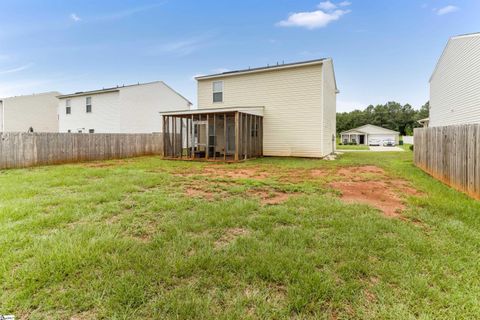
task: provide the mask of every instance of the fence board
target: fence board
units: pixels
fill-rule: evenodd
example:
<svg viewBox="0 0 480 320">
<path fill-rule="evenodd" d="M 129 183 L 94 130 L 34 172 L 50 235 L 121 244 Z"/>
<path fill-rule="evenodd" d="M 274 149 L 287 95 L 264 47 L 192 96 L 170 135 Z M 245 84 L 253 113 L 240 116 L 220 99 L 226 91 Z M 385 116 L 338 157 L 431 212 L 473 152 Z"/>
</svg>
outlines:
<svg viewBox="0 0 480 320">
<path fill-rule="evenodd" d="M 480 199 L 480 125 L 476 124 L 472 125 L 464 125 L 443 127 L 423 128 L 415 129 L 414 136 L 414 161 L 417 166 L 439 180 L 477 199 Z"/>
<path fill-rule="evenodd" d="M 140 156 L 153 155 L 163 155 L 163 134 L 88 134 L 66 133 L 0 133 L 0 169 L 31 167 L 31 166 L 81 162 L 86 161 L 115 159 Z"/>
</svg>

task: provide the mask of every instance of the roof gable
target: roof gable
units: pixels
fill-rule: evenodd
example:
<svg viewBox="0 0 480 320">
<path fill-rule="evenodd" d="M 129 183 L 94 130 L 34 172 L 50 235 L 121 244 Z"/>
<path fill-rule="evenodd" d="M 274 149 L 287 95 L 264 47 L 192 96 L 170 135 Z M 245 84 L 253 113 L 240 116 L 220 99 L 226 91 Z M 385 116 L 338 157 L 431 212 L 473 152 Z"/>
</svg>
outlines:
<svg viewBox="0 0 480 320">
<path fill-rule="evenodd" d="M 432 81 L 438 70 L 445 57 L 447 52 L 454 41 L 462 41 L 469 38 L 476 37 L 480 37 L 480 33 L 472 33 L 470 34 L 465 34 L 451 37 L 447 42 L 447 43 L 439 59 L 436 64 L 429 81 L 430 82 Z"/>
<path fill-rule="evenodd" d="M 343 134 L 357 132 L 359 132 L 367 134 L 400 134 L 399 132 L 392 130 L 373 125 L 369 124 L 368 124 L 366 125 L 365 125 L 342 132 L 340 133 Z"/>
</svg>

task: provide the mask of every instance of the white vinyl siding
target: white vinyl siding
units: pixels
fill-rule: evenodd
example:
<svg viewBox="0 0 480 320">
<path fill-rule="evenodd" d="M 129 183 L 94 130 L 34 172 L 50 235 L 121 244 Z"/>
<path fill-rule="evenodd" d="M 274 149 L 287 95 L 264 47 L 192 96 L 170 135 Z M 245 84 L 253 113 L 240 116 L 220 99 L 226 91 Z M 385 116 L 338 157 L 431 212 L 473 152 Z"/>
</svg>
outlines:
<svg viewBox="0 0 480 320">
<path fill-rule="evenodd" d="M 55 92 L 50 92 L 48 93 L 44 93 L 32 95 L 14 97 L 2 99 L 2 108 L 1 112 L 4 119 L 0 119 L 2 124 L 4 124 L 1 129 L 5 132 L 27 132 L 31 126 L 35 132 L 58 132 L 58 119 L 57 115 L 58 101 L 57 96 L 61 93 Z"/>
<path fill-rule="evenodd" d="M 335 89 L 330 86 L 323 88 L 322 64 L 316 64 L 280 69 L 276 69 L 260 72 L 232 75 L 220 78 L 223 83 L 223 102 L 222 107 L 240 107 L 255 106 L 264 107 L 264 156 L 283 156 L 322 157 L 332 152 L 331 144 L 325 143 L 334 131 L 335 127 Z M 213 83 L 216 79 L 198 79 L 198 109 L 215 108 L 216 104 L 212 103 Z M 328 111 L 323 109 L 323 103 L 328 104 Z M 321 92 L 328 94 L 328 98 L 324 99 Z M 324 126 L 324 122 L 328 120 L 329 124 Z"/>
<path fill-rule="evenodd" d="M 464 36 L 452 38 L 448 43 L 438 63 L 430 82 L 430 127 L 474 123 L 480 123 L 480 34 L 476 35 Z"/>
<path fill-rule="evenodd" d="M 163 130 L 161 112 L 190 109 L 190 102 L 184 98 L 161 81 L 151 83 L 121 87 L 117 91 L 75 96 L 61 99 L 71 99 L 72 115 L 65 116 L 65 112 L 59 112 L 60 132 L 67 132 L 67 130 L 89 132 L 89 129 L 94 129 L 94 133 L 145 133 L 160 132 Z M 86 113 L 86 106 L 89 102 L 92 106 L 92 113 Z M 61 101 L 60 106 L 66 104 Z M 87 97 L 92 99 L 87 101 Z"/>
</svg>

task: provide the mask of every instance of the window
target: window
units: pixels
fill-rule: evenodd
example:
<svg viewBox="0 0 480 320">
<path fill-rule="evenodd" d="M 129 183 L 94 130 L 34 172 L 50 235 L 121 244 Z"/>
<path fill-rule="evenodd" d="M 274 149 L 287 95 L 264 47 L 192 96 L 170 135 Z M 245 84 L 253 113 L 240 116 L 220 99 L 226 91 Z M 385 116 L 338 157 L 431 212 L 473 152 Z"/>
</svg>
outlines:
<svg viewBox="0 0 480 320">
<path fill-rule="evenodd" d="M 216 81 L 214 82 L 213 83 L 213 101 L 214 103 L 218 103 L 223 102 L 223 81 Z"/>
<path fill-rule="evenodd" d="M 69 130 L 67 130 L 68 133 L 72 133 L 71 132 L 70 128 Z"/>
<path fill-rule="evenodd" d="M 96 131 L 93 129 L 89 129 L 89 133 L 92 134 Z"/>
<path fill-rule="evenodd" d="M 86 100 L 86 111 L 87 113 L 91 113 L 92 111 L 92 99 L 91 97 L 87 97 Z"/>
<path fill-rule="evenodd" d="M 71 101 L 72 100 L 68 99 L 66 101 L 66 114 L 71 114 Z"/>
<path fill-rule="evenodd" d="M 251 137 L 258 137 L 259 129 L 259 125 L 257 122 L 256 124 L 252 124 L 251 131 Z"/>
</svg>

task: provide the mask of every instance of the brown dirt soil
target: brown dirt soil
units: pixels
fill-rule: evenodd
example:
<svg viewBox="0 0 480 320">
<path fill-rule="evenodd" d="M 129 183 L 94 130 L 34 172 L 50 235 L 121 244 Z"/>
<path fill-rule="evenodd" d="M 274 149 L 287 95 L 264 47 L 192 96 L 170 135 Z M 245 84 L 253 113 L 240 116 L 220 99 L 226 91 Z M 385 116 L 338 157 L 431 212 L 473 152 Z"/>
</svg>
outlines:
<svg viewBox="0 0 480 320">
<path fill-rule="evenodd" d="M 196 187 L 187 187 L 185 190 L 185 194 L 190 197 L 197 197 L 204 198 L 208 200 L 209 200 L 213 199 L 214 195 L 214 193 L 207 191 L 201 189 Z"/>
<path fill-rule="evenodd" d="M 332 172 L 326 169 L 308 169 L 310 170 L 302 169 L 290 169 L 279 173 L 279 180 L 284 182 L 295 183 L 301 183 L 310 180 L 314 180 L 328 176 Z"/>
<path fill-rule="evenodd" d="M 385 176 L 385 171 L 379 167 L 373 166 L 363 166 L 359 167 L 345 167 L 338 170 L 335 175 L 342 179 L 357 180 L 357 181 L 364 180 L 368 177 L 377 176 Z"/>
<path fill-rule="evenodd" d="M 84 164 L 82 164 L 86 167 L 95 168 L 99 168 L 112 167 L 119 164 L 114 163 L 100 162 L 89 162 Z"/>
<path fill-rule="evenodd" d="M 251 179 L 262 180 L 266 179 L 270 177 L 270 173 L 254 168 L 230 168 L 223 166 L 208 166 L 204 168 L 194 172 L 191 171 L 187 172 L 178 172 L 174 174 L 177 175 L 186 177 L 199 176 L 206 176 L 216 178 L 246 179 Z"/>
<path fill-rule="evenodd" d="M 286 193 L 277 191 L 266 190 L 262 189 L 252 189 L 254 190 L 250 190 L 246 193 L 255 197 L 260 198 L 260 201 L 262 205 L 275 205 L 283 203 L 289 199 L 291 195 L 291 194 Z"/>
<path fill-rule="evenodd" d="M 370 205 L 382 211 L 386 217 L 400 218 L 404 219 L 401 213 L 406 208 L 402 199 L 402 195 L 421 195 L 422 193 L 412 187 L 407 181 L 399 179 L 391 179 L 386 175 L 384 170 L 375 166 L 364 166 L 362 167 L 349 167 L 338 170 L 337 174 L 340 180 L 329 184 L 333 188 L 339 190 L 342 194 L 341 198 L 346 202 L 351 203 L 362 203 Z"/>
<path fill-rule="evenodd" d="M 249 234 L 249 231 L 243 228 L 231 228 L 226 230 L 222 237 L 218 239 L 215 243 L 215 248 L 219 249 L 224 247 L 228 245 L 234 241 L 238 238 Z"/>
</svg>

